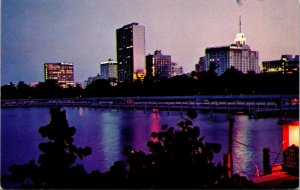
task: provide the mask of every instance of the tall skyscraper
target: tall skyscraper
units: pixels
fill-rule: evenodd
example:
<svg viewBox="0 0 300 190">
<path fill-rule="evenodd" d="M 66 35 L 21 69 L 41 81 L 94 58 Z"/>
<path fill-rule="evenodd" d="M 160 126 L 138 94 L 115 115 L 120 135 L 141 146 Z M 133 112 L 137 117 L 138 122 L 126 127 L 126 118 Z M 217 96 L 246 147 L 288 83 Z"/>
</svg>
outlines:
<svg viewBox="0 0 300 190">
<path fill-rule="evenodd" d="M 59 63 L 45 63 L 44 66 L 44 79 L 46 80 L 50 79 L 57 80 L 59 84 L 60 85 L 64 88 L 67 88 L 69 85 L 72 86 L 74 85 L 74 73 L 73 64 L 71 63 L 66 63 L 63 62 Z"/>
<path fill-rule="evenodd" d="M 116 30 L 117 55 L 118 69 L 118 81 L 123 82 L 127 80 L 132 83 L 134 79 L 134 73 L 141 70 L 145 70 L 145 27 L 140 25 L 137 23 L 131 23 L 120 28 Z"/>
<path fill-rule="evenodd" d="M 110 78 L 113 78 L 118 79 L 118 63 L 117 61 L 113 61 L 112 59 L 107 60 L 109 61 L 101 62 L 100 65 L 100 75 L 102 79 L 106 79 L 106 80 Z"/>
<path fill-rule="evenodd" d="M 172 68 L 171 55 L 163 55 L 161 52 L 161 50 L 156 50 L 153 55 L 150 54 L 146 56 L 146 76 L 151 78 L 152 77 L 156 76 L 163 77 L 171 78 L 172 76 Z"/>
<path fill-rule="evenodd" d="M 214 47 L 206 48 L 205 52 L 206 62 L 206 70 L 210 69 L 209 68 L 211 63 L 215 63 L 217 66 L 216 73 L 219 75 L 223 74 L 226 70 L 232 66 L 244 73 L 251 71 L 258 73 L 260 72 L 260 68 L 258 60 L 259 60 L 259 55 L 258 51 L 252 51 L 249 45 L 247 45 L 246 40 L 245 34 L 241 32 L 241 16 L 240 18 L 239 33 L 237 34 L 235 39 L 235 43 L 227 46 Z"/>
</svg>

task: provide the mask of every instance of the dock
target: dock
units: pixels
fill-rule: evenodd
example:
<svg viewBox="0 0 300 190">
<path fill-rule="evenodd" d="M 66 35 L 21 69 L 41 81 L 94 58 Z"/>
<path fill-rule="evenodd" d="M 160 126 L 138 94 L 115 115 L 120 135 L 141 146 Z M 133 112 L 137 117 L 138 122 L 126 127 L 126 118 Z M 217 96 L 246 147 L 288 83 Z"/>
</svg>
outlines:
<svg viewBox="0 0 300 190">
<path fill-rule="evenodd" d="M 280 171 L 278 171 L 271 174 L 257 177 L 251 179 L 258 188 L 269 189 L 291 189 L 298 188 L 299 186 L 299 176 L 290 175 L 288 172 Z"/>
</svg>

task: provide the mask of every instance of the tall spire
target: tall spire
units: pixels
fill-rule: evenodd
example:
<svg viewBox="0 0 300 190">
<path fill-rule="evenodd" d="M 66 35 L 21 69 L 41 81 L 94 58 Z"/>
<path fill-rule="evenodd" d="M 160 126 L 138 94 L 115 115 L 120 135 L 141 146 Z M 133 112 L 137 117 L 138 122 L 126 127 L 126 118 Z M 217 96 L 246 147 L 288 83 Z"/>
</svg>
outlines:
<svg viewBox="0 0 300 190">
<path fill-rule="evenodd" d="M 239 33 L 241 33 L 241 29 L 242 25 L 241 20 L 241 15 L 239 15 Z"/>
<path fill-rule="evenodd" d="M 240 45 L 245 45 L 246 43 L 246 38 L 244 34 L 243 32 L 242 34 L 242 28 L 241 13 L 239 16 L 239 33 L 236 34 L 235 43 L 235 44 Z"/>
</svg>

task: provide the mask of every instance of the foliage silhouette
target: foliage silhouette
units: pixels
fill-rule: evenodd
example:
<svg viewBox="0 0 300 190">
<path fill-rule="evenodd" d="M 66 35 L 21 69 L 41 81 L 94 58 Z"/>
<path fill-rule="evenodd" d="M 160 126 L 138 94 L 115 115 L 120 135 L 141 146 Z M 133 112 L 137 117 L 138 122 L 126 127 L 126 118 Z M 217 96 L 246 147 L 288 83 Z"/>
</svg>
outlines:
<svg viewBox="0 0 300 190">
<path fill-rule="evenodd" d="M 182 117 L 183 121 L 178 123 L 178 130 L 163 124 L 160 132 L 152 132 L 151 135 L 152 139 L 147 144 L 149 150 L 148 154 L 140 151 L 136 151 L 130 147 L 126 147 L 122 153 L 128 157 L 124 164 L 115 163 L 114 167 L 119 167 L 119 171 L 124 172 L 128 167 L 127 174 L 130 188 L 149 188 L 153 189 L 172 188 L 170 189 L 179 188 L 227 188 L 254 187 L 254 184 L 243 177 L 236 175 L 232 178 L 227 178 L 226 173 L 227 169 L 220 163 L 216 165 L 212 162 L 214 153 L 219 153 L 221 149 L 221 145 L 220 144 L 204 142 L 204 137 L 200 137 L 200 130 L 198 126 L 193 126 L 192 118 L 193 119 L 197 118 L 197 113 L 191 110 L 187 112 L 187 117 Z"/>
<path fill-rule="evenodd" d="M 11 83 L 1 86 L 1 98 L 4 99 L 12 99 L 17 98 L 17 91 L 15 86 L 11 81 Z"/>
<path fill-rule="evenodd" d="M 91 147 L 80 148 L 82 147 L 77 148 L 73 143 L 74 140 L 72 136 L 74 135 L 76 131 L 75 127 L 69 127 L 66 117 L 66 111 L 60 111 L 60 108 L 50 108 L 51 120 L 49 124 L 40 128 L 39 132 L 43 138 L 48 138 L 50 142 L 44 142 L 39 144 L 39 149 L 42 153 L 38 159 L 38 166 L 32 159 L 28 164 L 20 165 L 14 165 L 10 166 L 11 176 L 4 176 L 2 181 L 13 181 L 21 184 L 20 188 L 76 188 L 85 187 L 85 179 L 86 173 L 83 167 L 80 165 L 73 166 L 77 158 L 81 159 L 91 153 Z"/>
<path fill-rule="evenodd" d="M 61 86 L 60 87 L 57 80 L 49 79 L 44 82 L 40 82 L 35 88 L 35 97 L 51 98 L 55 98 L 62 97 L 62 90 L 63 90 Z"/>
<path fill-rule="evenodd" d="M 30 87 L 21 80 L 16 87 L 13 83 L 1 86 L 2 99 L 27 98 L 58 98 L 67 97 L 71 98 L 80 97 L 106 97 L 139 96 L 170 96 L 193 95 L 222 95 L 257 94 L 299 94 L 299 72 L 295 72 L 291 74 L 273 73 L 263 73 L 255 74 L 252 70 L 245 74 L 232 67 L 227 69 L 220 77 L 216 75 L 217 64 L 211 64 L 209 71 L 193 72 L 170 78 L 156 76 L 151 78 L 146 76 L 144 81 L 137 80 L 134 83 L 127 81 L 118 84 L 115 78 L 111 78 L 107 80 L 103 79 L 98 79 L 84 89 L 82 89 L 80 85 L 63 89 L 59 85 L 56 80 L 46 80 L 45 82 L 41 82 L 35 87 Z"/>
<path fill-rule="evenodd" d="M 200 127 L 194 126 L 192 120 L 197 117 L 197 113 L 192 110 L 187 111 L 186 116 L 182 116 L 182 121 L 177 124 L 177 129 L 163 124 L 160 132 L 152 132 L 151 135 L 152 140 L 146 142 L 150 152 L 135 151 L 131 146 L 126 146 L 122 152 L 127 158 L 124 160 L 116 161 L 105 174 L 97 170 L 87 173 L 82 165 L 74 165 L 77 158 L 81 159 L 86 156 L 92 153 L 90 147 L 78 148 L 73 144 L 73 136 L 76 131 L 75 127 L 69 127 L 66 117 L 66 112 L 56 108 L 50 110 L 51 116 L 51 120 L 49 124 L 40 128 L 39 132 L 43 138 L 48 138 L 50 141 L 39 144 L 39 148 L 42 153 L 39 158 L 38 165 L 32 160 L 27 164 L 21 165 L 13 165 L 10 167 L 11 175 L 2 176 L 2 184 L 4 188 L 11 188 L 13 184 L 20 184 L 19 188 L 55 188 L 71 189 L 78 188 L 111 188 L 118 189 L 123 188 L 127 189 L 132 188 L 155 189 L 170 188 L 175 189 L 198 188 L 253 188 L 255 184 L 244 177 L 235 174 L 231 179 L 226 176 L 227 168 L 220 163 L 216 165 L 212 161 L 215 153 L 219 153 L 221 149 L 221 144 L 204 142 L 204 137 L 200 137 Z"/>
<path fill-rule="evenodd" d="M 89 97 L 110 96 L 110 82 L 107 80 L 103 79 L 100 79 L 93 81 L 92 84 L 88 85 L 85 90 L 84 93 L 84 95 Z"/>
<path fill-rule="evenodd" d="M 28 85 L 23 82 L 25 81 L 21 81 L 17 84 L 16 89 L 16 93 L 19 99 L 20 98 L 30 98 L 30 96 L 32 93 L 33 89 L 28 86 Z"/>
</svg>

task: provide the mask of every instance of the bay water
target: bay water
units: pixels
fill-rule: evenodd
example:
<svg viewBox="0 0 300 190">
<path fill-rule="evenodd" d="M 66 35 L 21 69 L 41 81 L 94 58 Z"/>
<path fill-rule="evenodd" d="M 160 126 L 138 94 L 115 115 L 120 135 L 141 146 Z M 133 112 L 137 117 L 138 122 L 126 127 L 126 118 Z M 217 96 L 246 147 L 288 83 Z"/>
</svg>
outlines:
<svg viewBox="0 0 300 190">
<path fill-rule="evenodd" d="M 182 120 L 180 112 L 176 111 L 172 112 L 160 111 L 158 113 L 140 111 L 126 110 L 111 110 L 96 108 L 89 108 L 77 107 L 75 108 L 65 107 L 61 109 L 67 110 L 67 118 L 70 126 L 75 126 L 77 130 L 74 136 L 74 144 L 79 147 L 91 146 L 92 150 L 92 154 L 76 162 L 84 165 L 85 169 L 89 172 L 93 170 L 107 171 L 114 162 L 120 160 L 125 159 L 121 152 L 126 145 L 131 145 L 134 149 L 148 152 L 146 144 L 151 139 L 150 134 L 154 131 L 159 131 L 161 125 L 165 124 L 176 129 L 176 125 Z M 50 122 L 50 117 L 49 108 L 1 108 L 1 174 L 9 174 L 9 166 L 13 164 L 23 164 L 27 163 L 31 160 L 38 160 L 38 156 L 42 153 L 38 150 L 38 144 L 42 142 L 47 142 L 49 139 L 43 139 L 38 132 L 39 127 L 46 125 Z M 282 127 L 277 124 L 278 118 L 249 119 L 247 115 L 234 115 L 233 140 L 233 166 L 234 172 L 247 177 L 254 177 L 257 172 L 262 172 L 262 154 L 263 148 L 270 148 L 271 151 L 270 156 L 271 164 L 282 162 L 281 150 L 282 136 Z M 222 146 L 221 152 L 214 155 L 214 163 L 222 162 L 224 154 L 228 152 L 228 135 L 229 123 L 226 114 L 221 114 L 213 113 L 212 115 L 199 112 L 197 118 L 193 120 L 194 126 L 199 126 L 200 130 L 200 136 L 204 136 L 204 142 L 209 142 L 220 143 Z"/>
</svg>

